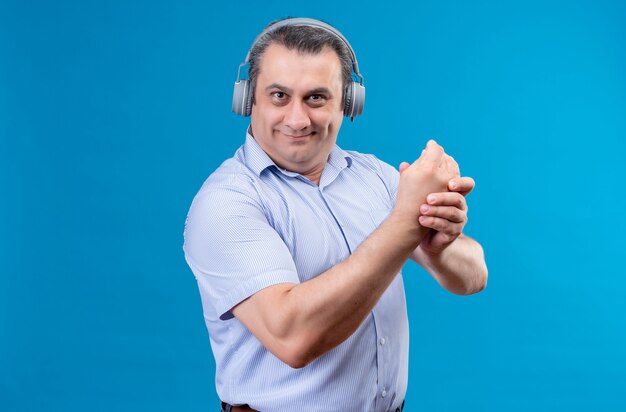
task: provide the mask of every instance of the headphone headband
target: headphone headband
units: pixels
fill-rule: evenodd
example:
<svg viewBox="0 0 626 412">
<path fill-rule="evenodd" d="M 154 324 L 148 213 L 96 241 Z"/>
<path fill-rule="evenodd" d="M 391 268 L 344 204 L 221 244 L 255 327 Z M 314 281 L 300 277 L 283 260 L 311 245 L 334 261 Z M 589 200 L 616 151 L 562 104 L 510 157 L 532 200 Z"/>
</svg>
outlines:
<svg viewBox="0 0 626 412">
<path fill-rule="evenodd" d="M 335 28 L 326 23 L 315 19 L 307 18 L 289 18 L 287 19 L 281 20 L 271 25 L 261 32 L 255 39 L 246 56 L 245 61 L 239 66 L 243 66 L 249 62 L 251 52 L 257 42 L 265 35 L 286 26 L 306 26 L 324 29 L 337 37 L 344 42 L 348 49 L 353 63 L 353 69 L 355 73 L 360 79 L 363 84 L 363 78 L 359 71 L 357 58 L 352 47 L 346 38 Z"/>
</svg>

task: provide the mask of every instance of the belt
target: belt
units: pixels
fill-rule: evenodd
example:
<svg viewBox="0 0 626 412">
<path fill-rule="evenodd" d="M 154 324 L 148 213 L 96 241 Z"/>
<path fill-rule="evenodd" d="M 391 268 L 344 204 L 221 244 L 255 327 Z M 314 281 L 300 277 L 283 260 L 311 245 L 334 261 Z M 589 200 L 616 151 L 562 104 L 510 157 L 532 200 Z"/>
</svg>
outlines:
<svg viewBox="0 0 626 412">
<path fill-rule="evenodd" d="M 256 411 L 253 409 L 248 405 L 243 405 L 235 406 L 228 404 L 224 402 L 221 402 L 221 411 L 224 412 L 245 412 Z"/>
<path fill-rule="evenodd" d="M 226 403 L 225 402 L 221 402 L 221 411 L 224 412 L 243 412 L 256 411 L 247 405 L 234 406 Z M 405 402 L 403 401 L 400 407 L 396 408 L 393 412 L 402 412 Z"/>
</svg>

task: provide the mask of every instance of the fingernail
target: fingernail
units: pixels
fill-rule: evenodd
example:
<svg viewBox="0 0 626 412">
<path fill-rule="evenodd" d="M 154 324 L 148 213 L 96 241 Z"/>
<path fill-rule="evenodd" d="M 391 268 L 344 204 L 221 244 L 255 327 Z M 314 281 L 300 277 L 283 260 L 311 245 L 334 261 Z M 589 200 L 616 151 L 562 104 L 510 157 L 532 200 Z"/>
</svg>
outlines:
<svg viewBox="0 0 626 412">
<path fill-rule="evenodd" d="M 450 183 L 450 187 L 453 189 L 456 189 L 458 185 L 459 184 L 455 181 L 453 181 Z"/>
<path fill-rule="evenodd" d="M 422 205 L 421 208 L 421 212 L 424 213 L 428 213 L 429 209 L 430 209 L 428 205 Z"/>
<path fill-rule="evenodd" d="M 427 197 L 427 201 L 432 204 L 433 203 L 436 201 L 436 197 L 434 195 L 430 195 Z"/>
</svg>

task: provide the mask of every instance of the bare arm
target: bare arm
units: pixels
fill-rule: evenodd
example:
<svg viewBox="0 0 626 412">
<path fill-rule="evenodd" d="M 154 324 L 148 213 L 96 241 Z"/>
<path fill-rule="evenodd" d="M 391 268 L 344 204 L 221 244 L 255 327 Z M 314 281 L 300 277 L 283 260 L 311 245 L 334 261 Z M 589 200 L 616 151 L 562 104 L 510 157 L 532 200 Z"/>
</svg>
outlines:
<svg viewBox="0 0 626 412">
<path fill-rule="evenodd" d="M 409 226 L 406 220 L 393 213 L 350 257 L 317 277 L 300 284 L 281 284 L 263 289 L 233 308 L 233 313 L 259 340 L 268 350 L 292 367 L 302 367 L 342 342 L 352 334 L 370 312 L 425 233 L 416 222 Z"/>
<path fill-rule="evenodd" d="M 421 225 L 431 229 L 411 256 L 412 259 L 425 268 L 442 287 L 453 293 L 461 295 L 467 295 L 479 292 L 486 287 L 488 272 L 483 250 L 478 242 L 462 234 L 463 229 L 467 222 L 467 205 L 465 197 L 475 186 L 474 180 L 468 177 L 456 177 L 449 182 L 448 186 L 449 192 L 433 193 L 427 196 L 427 202 L 420 206 L 421 215 L 419 219 Z"/>
<path fill-rule="evenodd" d="M 425 268 L 442 287 L 453 293 L 461 295 L 468 295 L 482 291 L 486 287 L 487 279 L 487 269 L 482 248 L 478 242 L 471 238 L 461 234 L 451 245 L 438 254 L 428 254 L 420 247 L 416 248 L 411 258 Z"/>
<path fill-rule="evenodd" d="M 355 331 L 371 311 L 402 266 L 430 230 L 419 224 L 419 209 L 415 206 L 425 202 L 427 194 L 444 190 L 448 181 L 453 175 L 453 169 L 442 148 L 430 141 L 422 155 L 401 174 L 396 205 L 390 215 L 354 252 L 349 258 L 309 281 L 298 284 L 281 284 L 269 287 L 258 292 L 232 309 L 233 313 L 259 340 L 268 350 L 292 367 L 302 367 L 341 343 Z"/>
</svg>

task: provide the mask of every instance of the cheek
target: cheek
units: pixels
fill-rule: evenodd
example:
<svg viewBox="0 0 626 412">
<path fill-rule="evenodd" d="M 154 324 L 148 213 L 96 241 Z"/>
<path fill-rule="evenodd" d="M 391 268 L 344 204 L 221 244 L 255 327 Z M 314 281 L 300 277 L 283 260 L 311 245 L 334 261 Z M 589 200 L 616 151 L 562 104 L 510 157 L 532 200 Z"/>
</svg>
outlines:
<svg viewBox="0 0 626 412">
<path fill-rule="evenodd" d="M 312 113 L 310 117 L 313 122 L 329 131 L 337 130 L 341 125 L 343 118 L 343 111 L 332 110 L 334 111 L 321 111 Z"/>
<path fill-rule="evenodd" d="M 329 117 L 328 124 L 328 132 L 336 136 L 342 124 L 344 116 L 343 117 L 343 112 L 339 112 L 341 113 L 333 113 L 333 115 Z"/>
<path fill-rule="evenodd" d="M 259 102 L 253 106 L 252 114 L 257 123 L 266 126 L 271 126 L 281 121 L 283 117 L 282 113 L 279 109 L 270 104 L 266 104 L 265 102 Z"/>
</svg>

